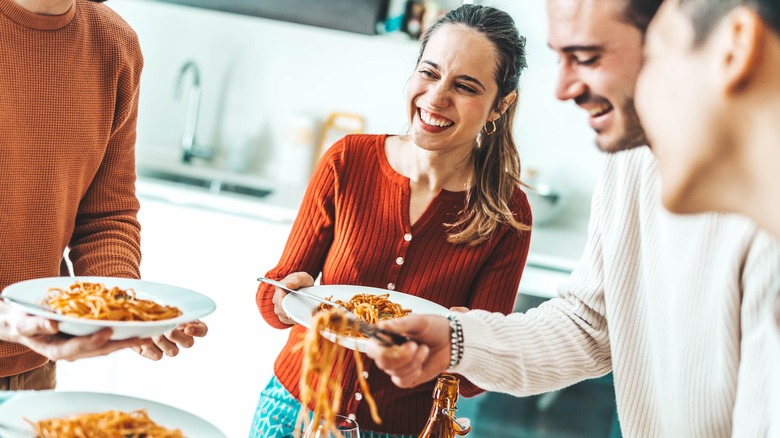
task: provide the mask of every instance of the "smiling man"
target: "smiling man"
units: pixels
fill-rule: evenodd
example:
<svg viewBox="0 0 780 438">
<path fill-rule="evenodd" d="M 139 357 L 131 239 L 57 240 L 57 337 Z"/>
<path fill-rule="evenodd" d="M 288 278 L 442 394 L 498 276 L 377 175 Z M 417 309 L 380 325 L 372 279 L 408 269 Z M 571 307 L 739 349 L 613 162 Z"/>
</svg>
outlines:
<svg viewBox="0 0 780 438">
<path fill-rule="evenodd" d="M 636 0 L 548 0 L 549 46 L 560 55 L 560 77 L 556 92 L 558 99 L 571 100 L 586 111 L 599 148 L 608 153 L 602 177 L 593 197 L 588 243 L 579 265 L 569 280 L 559 287 L 559 296 L 524 314 L 502 315 L 473 311 L 448 317 L 412 316 L 383 323 L 384 327 L 408 335 L 419 342 L 389 349 L 372 342 L 368 354 L 402 386 L 413 386 L 447 370 L 461 374 L 482 388 L 525 396 L 565 387 L 613 371 L 621 429 L 626 436 L 666 436 L 727 437 L 740 432 L 733 429 L 733 415 L 761 422 L 761 400 L 748 397 L 750 388 L 761 382 L 761 374 L 740 359 L 758 355 L 756 344 L 741 342 L 743 334 L 751 332 L 758 323 L 752 304 L 764 301 L 780 260 L 780 250 L 775 241 L 757 230 L 750 221 L 737 216 L 709 214 L 681 217 L 666 212 L 660 201 L 656 158 L 648 145 L 634 107 L 634 88 L 641 66 L 645 30 L 662 1 Z"/>
<path fill-rule="evenodd" d="M 647 24 L 646 15 L 641 18 L 642 23 L 634 23 L 628 14 L 632 14 L 636 17 L 646 13 L 639 9 L 635 12 L 626 9 L 626 5 L 620 1 L 553 1 L 548 4 L 549 17 L 551 24 L 548 42 L 551 48 L 559 53 L 561 62 L 556 97 L 561 100 L 572 100 L 587 112 L 589 124 L 596 134 L 596 144 L 604 152 L 616 152 L 645 144 L 645 138 L 634 107 L 633 93 L 635 79 L 641 69 L 643 29 Z M 614 19 L 604 20 L 603 16 L 616 17 L 626 16 L 622 20 Z M 658 5 L 658 1 L 646 2 L 645 5 Z"/>
</svg>

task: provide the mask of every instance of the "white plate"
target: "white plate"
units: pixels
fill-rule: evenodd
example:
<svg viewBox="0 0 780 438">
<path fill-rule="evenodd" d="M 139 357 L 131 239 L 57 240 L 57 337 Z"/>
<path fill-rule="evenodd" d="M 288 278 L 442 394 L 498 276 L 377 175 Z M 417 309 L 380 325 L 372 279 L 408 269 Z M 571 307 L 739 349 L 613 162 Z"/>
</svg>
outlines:
<svg viewBox="0 0 780 438">
<path fill-rule="evenodd" d="M 355 295 L 365 293 L 378 295 L 383 294 L 389 294 L 388 299 L 399 304 L 404 308 L 411 309 L 412 314 L 426 314 L 443 315 L 449 312 L 447 308 L 423 298 L 399 292 L 370 287 L 349 285 L 324 285 L 305 288 L 309 292 L 323 298 L 333 296 L 333 300 L 349 301 Z M 282 302 L 283 309 L 288 316 L 296 322 L 308 328 L 312 323 L 312 314 L 319 305 L 319 303 L 296 294 L 291 293 L 286 295 Z M 368 343 L 367 338 L 340 337 L 338 342 L 348 348 L 364 352 Z M 332 340 L 336 337 L 330 333 L 322 334 Z"/>
<path fill-rule="evenodd" d="M 147 400 L 127 396 L 93 392 L 43 391 L 29 391 L 0 404 L 0 423 L 32 431 L 32 426 L 24 420 L 39 421 L 44 419 L 78 414 L 103 412 L 109 410 L 129 411 L 144 408 L 154 422 L 169 429 L 180 429 L 187 438 L 223 438 L 227 436 L 208 422 L 194 415 L 167 405 Z M 3 430 L 2 436 L 14 437 L 19 436 Z"/>
<path fill-rule="evenodd" d="M 89 335 L 107 326 L 113 329 L 112 339 L 117 340 L 135 337 L 146 338 L 164 333 L 171 330 L 182 323 L 196 320 L 213 312 L 216 307 L 214 301 L 202 294 L 180 287 L 140 280 L 108 277 L 50 277 L 23 281 L 10 285 L 3 290 L 3 295 L 12 299 L 12 303 L 27 313 L 44 317 L 60 322 L 59 327 L 61 332 L 76 336 Z M 90 320 L 66 316 L 38 307 L 45 299 L 50 287 L 66 289 L 76 281 L 96 283 L 101 283 L 110 288 L 115 286 L 124 289 L 133 289 L 136 293 L 137 298 L 151 300 L 160 304 L 177 306 L 183 313 L 175 318 L 158 321 L 120 321 Z"/>
</svg>

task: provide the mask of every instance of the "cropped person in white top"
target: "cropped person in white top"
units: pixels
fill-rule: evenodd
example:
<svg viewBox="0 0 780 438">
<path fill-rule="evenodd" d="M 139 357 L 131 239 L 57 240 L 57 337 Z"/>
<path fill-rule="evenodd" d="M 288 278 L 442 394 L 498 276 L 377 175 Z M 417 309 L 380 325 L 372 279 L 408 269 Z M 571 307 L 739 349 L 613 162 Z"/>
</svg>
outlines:
<svg viewBox="0 0 780 438">
<path fill-rule="evenodd" d="M 548 0 L 549 44 L 561 57 L 557 98 L 572 101 L 587 111 L 599 148 L 608 153 L 602 177 L 593 197 L 588 243 L 578 267 L 559 289 L 559 296 L 524 314 L 500 315 L 477 310 L 447 318 L 417 315 L 383 323 L 385 328 L 405 334 L 418 341 L 387 349 L 373 342 L 367 353 L 402 387 L 414 386 L 446 370 L 459 373 L 485 389 L 526 396 L 560 388 L 613 371 L 621 430 L 627 436 L 759 436 L 769 414 L 755 388 L 765 376 L 760 349 L 763 341 L 742 342 L 749 337 L 762 337 L 762 316 L 754 310 L 765 302 L 780 265 L 780 249 L 776 241 L 742 217 L 724 214 L 675 215 L 662 208 L 656 158 L 647 141 L 633 105 L 635 80 L 641 68 L 644 33 L 662 0 Z"/>
<path fill-rule="evenodd" d="M 645 51 L 645 64 L 637 83 L 637 106 L 659 161 L 659 172 L 663 182 L 662 198 L 665 206 L 675 212 L 727 211 L 741 213 L 755 220 L 759 226 L 780 238 L 780 133 L 777 115 L 780 111 L 780 3 L 776 0 L 672 0 L 664 4 L 650 26 Z M 756 302 L 752 312 L 763 318 L 756 331 L 743 335 L 742 344 L 756 344 L 749 349 L 764 355 L 743 358 L 743 362 L 754 361 L 765 374 L 762 378 L 751 379 L 754 399 L 765 400 L 767 414 L 763 418 L 774 423 L 757 425 L 754 436 L 780 436 L 780 335 L 780 280 L 770 290 L 766 302 Z M 671 112 L 666 103 L 672 99 L 677 103 Z"/>
</svg>

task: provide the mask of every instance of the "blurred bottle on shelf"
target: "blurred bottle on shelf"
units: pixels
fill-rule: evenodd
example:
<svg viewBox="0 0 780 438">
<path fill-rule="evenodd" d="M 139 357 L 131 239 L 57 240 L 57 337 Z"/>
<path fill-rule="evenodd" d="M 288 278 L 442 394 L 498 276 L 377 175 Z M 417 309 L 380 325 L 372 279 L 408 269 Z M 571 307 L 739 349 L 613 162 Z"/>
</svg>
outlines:
<svg viewBox="0 0 780 438">
<path fill-rule="evenodd" d="M 226 166 L 229 171 L 235 173 L 245 173 L 250 170 L 254 162 L 256 149 L 252 138 L 244 136 L 239 136 L 229 140 L 226 153 Z"/>
<path fill-rule="evenodd" d="M 406 4 L 408 0 L 390 0 L 390 1 L 387 7 L 387 12 L 385 21 L 383 25 L 382 33 L 389 33 L 399 31 L 401 31 L 404 24 Z"/>
<path fill-rule="evenodd" d="M 337 141 L 346 135 L 353 134 L 363 133 L 365 128 L 365 119 L 358 114 L 341 112 L 332 112 L 328 117 L 323 126 L 322 132 L 320 137 L 318 151 L 316 155 L 316 161 L 323 155 L 325 151 Z"/>
<path fill-rule="evenodd" d="M 408 0 L 406 6 L 401 30 L 416 39 L 419 39 L 423 30 L 423 19 L 425 11 L 425 5 L 422 0 Z"/>
</svg>

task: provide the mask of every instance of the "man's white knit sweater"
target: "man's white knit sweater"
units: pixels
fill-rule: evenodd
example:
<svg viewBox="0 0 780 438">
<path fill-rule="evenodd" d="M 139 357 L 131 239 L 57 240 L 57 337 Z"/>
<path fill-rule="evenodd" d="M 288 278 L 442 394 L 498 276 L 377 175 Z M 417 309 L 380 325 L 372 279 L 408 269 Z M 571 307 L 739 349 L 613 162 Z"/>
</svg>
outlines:
<svg viewBox="0 0 780 438">
<path fill-rule="evenodd" d="M 649 148 L 644 147 L 608 156 L 604 172 L 593 198 L 588 244 L 578 267 L 559 289 L 559 296 L 524 314 L 505 316 L 477 310 L 461 316 L 465 339 L 463 360 L 453 369 L 482 388 L 524 396 L 553 390 L 613 371 L 620 422 L 623 433 L 630 437 L 712 437 L 759 436 L 767 431 L 766 389 L 760 386 L 773 369 L 762 349 L 771 340 L 754 338 L 742 344 L 741 338 L 759 331 L 766 299 L 770 286 L 780 270 L 780 249 L 776 241 L 757 231 L 750 221 L 733 215 L 709 214 L 684 217 L 668 213 L 660 203 L 656 161 Z"/>
</svg>

